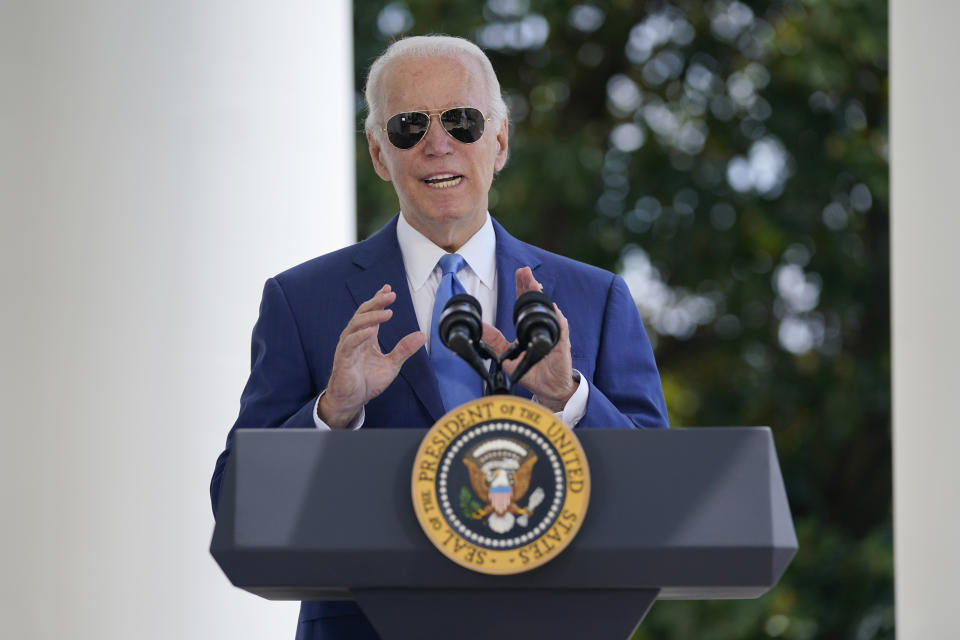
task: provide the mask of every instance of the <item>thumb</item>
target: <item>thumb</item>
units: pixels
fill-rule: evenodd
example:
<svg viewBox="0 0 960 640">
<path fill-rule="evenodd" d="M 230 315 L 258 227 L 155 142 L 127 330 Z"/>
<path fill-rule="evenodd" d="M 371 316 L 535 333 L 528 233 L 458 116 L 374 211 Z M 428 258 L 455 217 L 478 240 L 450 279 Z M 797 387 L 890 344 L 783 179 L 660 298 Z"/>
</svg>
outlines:
<svg viewBox="0 0 960 640">
<path fill-rule="evenodd" d="M 420 331 L 409 334 L 399 341 L 392 351 L 386 356 L 398 367 L 402 366 L 404 362 L 426 343 L 426 334 Z"/>
</svg>

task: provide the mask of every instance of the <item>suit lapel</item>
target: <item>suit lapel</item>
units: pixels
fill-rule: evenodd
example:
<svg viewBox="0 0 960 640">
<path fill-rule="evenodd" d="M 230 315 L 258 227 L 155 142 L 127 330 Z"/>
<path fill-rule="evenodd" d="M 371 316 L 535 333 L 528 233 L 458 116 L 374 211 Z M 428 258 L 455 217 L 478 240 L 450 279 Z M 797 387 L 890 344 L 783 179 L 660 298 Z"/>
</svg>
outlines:
<svg viewBox="0 0 960 640">
<path fill-rule="evenodd" d="M 412 303 L 402 258 L 396 236 L 396 216 L 392 221 L 365 242 L 363 248 L 353 261 L 361 270 L 349 278 L 346 283 L 357 306 L 369 299 L 386 283 L 398 294 L 396 300 L 390 308 L 394 311 L 392 318 L 380 326 L 378 336 L 380 346 L 383 353 L 389 353 L 403 337 L 420 329 Z M 425 349 L 421 348 L 408 359 L 401 369 L 400 374 L 411 387 L 434 421 L 438 420 L 444 413 L 441 399 L 434 374 Z"/>
<path fill-rule="evenodd" d="M 510 343 L 516 339 L 516 333 L 513 321 L 513 309 L 517 297 L 515 272 L 521 267 L 528 266 L 532 269 L 534 276 L 543 286 L 543 290 L 546 295 L 551 296 L 554 284 L 551 274 L 539 271 L 541 262 L 530 246 L 514 238 L 494 219 L 493 223 L 496 235 L 497 279 L 497 301 L 496 326 Z"/>
</svg>

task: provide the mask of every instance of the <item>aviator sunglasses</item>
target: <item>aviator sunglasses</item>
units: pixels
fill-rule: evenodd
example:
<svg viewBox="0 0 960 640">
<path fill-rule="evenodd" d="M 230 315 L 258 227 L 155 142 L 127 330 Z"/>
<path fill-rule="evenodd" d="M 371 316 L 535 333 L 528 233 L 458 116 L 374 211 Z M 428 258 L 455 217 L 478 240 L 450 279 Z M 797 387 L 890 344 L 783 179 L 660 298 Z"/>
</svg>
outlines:
<svg viewBox="0 0 960 640">
<path fill-rule="evenodd" d="M 478 141 L 484 133 L 485 123 L 490 118 L 485 118 L 482 112 L 473 107 L 457 107 L 444 110 L 418 111 L 398 113 L 387 120 L 386 126 L 381 129 L 386 132 L 389 140 L 394 146 L 402 150 L 410 149 L 417 145 L 427 132 L 433 115 L 438 115 L 441 126 L 451 137 L 460 142 L 468 144 Z"/>
</svg>

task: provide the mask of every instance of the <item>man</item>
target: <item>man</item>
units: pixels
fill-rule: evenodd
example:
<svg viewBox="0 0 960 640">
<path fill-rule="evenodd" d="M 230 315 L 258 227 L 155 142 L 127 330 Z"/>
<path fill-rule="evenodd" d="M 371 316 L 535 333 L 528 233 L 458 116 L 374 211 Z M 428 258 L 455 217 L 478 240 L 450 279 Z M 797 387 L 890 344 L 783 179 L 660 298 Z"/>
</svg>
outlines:
<svg viewBox="0 0 960 640">
<path fill-rule="evenodd" d="M 487 214 L 488 193 L 495 173 L 504 167 L 508 150 L 507 112 L 492 65 L 478 47 L 462 39 L 435 36 L 410 38 L 395 43 L 371 66 L 366 92 L 369 113 L 365 130 L 372 162 L 380 178 L 392 182 L 400 203 L 400 214 L 368 240 L 299 265 L 267 281 L 253 338 L 251 374 L 241 398 L 240 414 L 234 428 L 427 428 L 458 403 L 447 396 L 447 374 L 438 377 L 436 359 L 450 353 L 437 343 L 434 306 L 440 289 L 453 281 L 481 301 L 484 322 L 483 340 L 501 354 L 515 337 L 511 319 L 513 300 L 526 291 L 541 290 L 554 300 L 561 331 L 555 349 L 524 376 L 521 386 L 572 428 L 667 427 L 666 408 L 652 352 L 633 301 L 620 277 L 549 253 L 514 239 Z M 375 632 L 352 602 L 304 602 L 296 638 L 376 638 Z M 221 481 L 232 443 L 232 430 L 211 482 L 211 496 L 216 512 Z M 456 262 L 451 276 L 441 265 Z"/>
</svg>

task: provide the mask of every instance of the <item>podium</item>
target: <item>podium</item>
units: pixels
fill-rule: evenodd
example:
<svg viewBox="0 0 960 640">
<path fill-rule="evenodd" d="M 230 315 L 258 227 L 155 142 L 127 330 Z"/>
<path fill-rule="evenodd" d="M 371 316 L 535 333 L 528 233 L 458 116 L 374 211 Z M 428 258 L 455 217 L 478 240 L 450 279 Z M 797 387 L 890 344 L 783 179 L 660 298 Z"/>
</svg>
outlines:
<svg viewBox="0 0 960 640">
<path fill-rule="evenodd" d="M 324 432 L 313 430 L 237 430 L 223 485 L 210 552 L 234 585 L 265 598 L 280 600 L 355 600 L 385 640 L 433 637 L 473 639 L 499 637 L 624 639 L 634 631 L 656 599 L 757 598 L 777 583 L 798 547 L 770 429 L 761 427 L 656 430 L 577 430 L 590 466 L 592 489 L 588 511 L 577 537 L 555 560 L 526 573 L 504 576 L 481 575 L 454 564 L 431 545 L 416 519 L 411 500 L 412 463 L 425 430 L 403 429 Z"/>
</svg>

